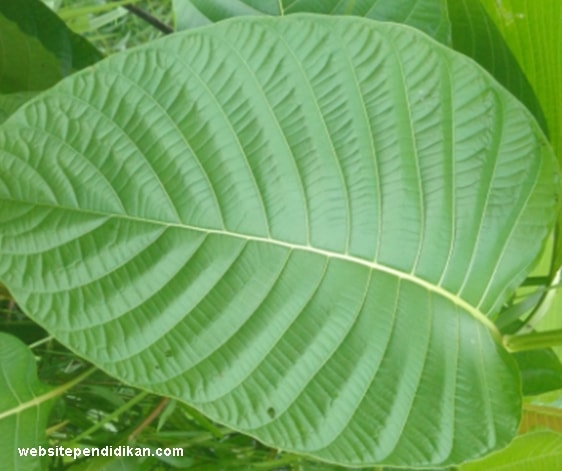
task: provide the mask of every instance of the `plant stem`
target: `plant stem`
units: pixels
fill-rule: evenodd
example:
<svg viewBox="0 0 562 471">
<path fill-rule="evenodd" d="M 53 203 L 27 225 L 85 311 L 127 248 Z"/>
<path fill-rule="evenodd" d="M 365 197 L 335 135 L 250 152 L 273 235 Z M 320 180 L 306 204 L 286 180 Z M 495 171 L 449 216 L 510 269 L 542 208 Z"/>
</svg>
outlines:
<svg viewBox="0 0 562 471">
<path fill-rule="evenodd" d="M 268 461 L 261 463 L 253 463 L 253 468 L 258 469 L 262 469 L 267 470 L 280 468 L 285 465 L 295 464 L 301 461 L 300 457 L 292 455 L 289 455 L 282 458 L 275 460 Z"/>
<path fill-rule="evenodd" d="M 562 346 L 562 329 L 554 330 L 542 332 L 534 332 L 529 334 L 519 335 L 505 335 L 503 338 L 503 343 L 507 350 L 513 352 L 532 350 L 546 348 L 554 346 Z"/>
<path fill-rule="evenodd" d="M 55 388 L 42 395 L 36 397 L 31 400 L 22 403 L 15 407 L 0 413 L 0 419 L 16 414 L 20 413 L 28 408 L 35 407 L 42 403 L 55 398 L 61 395 L 69 389 L 82 381 L 93 373 L 97 368 L 93 367 L 70 381 Z"/>
<path fill-rule="evenodd" d="M 97 430 L 102 427 L 107 423 L 116 418 L 124 412 L 131 408 L 146 397 L 149 393 L 143 391 L 134 397 L 125 404 L 106 416 L 101 420 L 88 429 L 84 431 L 77 436 L 72 439 L 72 443 L 79 443 L 83 438 L 87 437 Z"/>
<path fill-rule="evenodd" d="M 48 336 L 35 342 L 29 345 L 29 349 L 33 349 L 41 345 L 50 341 L 55 337 L 52 336 Z"/>
<path fill-rule="evenodd" d="M 144 10 L 132 4 L 128 4 L 123 6 L 126 9 L 160 31 L 164 34 L 170 34 L 174 32 L 174 29 L 157 18 L 153 16 Z"/>
<path fill-rule="evenodd" d="M 153 411 L 144 419 L 138 427 L 136 427 L 134 431 L 129 435 L 128 440 L 129 442 L 135 441 L 138 435 L 158 416 L 162 411 L 166 405 L 169 401 L 169 398 L 163 398 Z"/>
</svg>

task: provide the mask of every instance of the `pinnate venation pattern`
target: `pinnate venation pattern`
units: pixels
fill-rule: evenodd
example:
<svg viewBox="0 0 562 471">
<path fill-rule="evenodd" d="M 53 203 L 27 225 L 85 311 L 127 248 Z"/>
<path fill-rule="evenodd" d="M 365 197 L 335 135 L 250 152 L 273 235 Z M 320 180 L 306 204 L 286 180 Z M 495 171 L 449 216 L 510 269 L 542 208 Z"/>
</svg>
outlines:
<svg viewBox="0 0 562 471">
<path fill-rule="evenodd" d="M 520 410 L 517 367 L 499 343 L 490 319 L 526 274 L 550 228 L 556 208 L 556 174 L 554 161 L 543 135 L 526 110 L 474 64 L 410 28 L 364 20 L 296 15 L 282 19 L 239 19 L 165 39 L 102 62 L 64 82 L 11 117 L 0 134 L 1 276 L 25 310 L 60 340 L 121 380 L 186 401 L 216 420 L 273 445 L 342 464 L 437 465 L 461 462 L 507 443 L 516 432 Z"/>
</svg>

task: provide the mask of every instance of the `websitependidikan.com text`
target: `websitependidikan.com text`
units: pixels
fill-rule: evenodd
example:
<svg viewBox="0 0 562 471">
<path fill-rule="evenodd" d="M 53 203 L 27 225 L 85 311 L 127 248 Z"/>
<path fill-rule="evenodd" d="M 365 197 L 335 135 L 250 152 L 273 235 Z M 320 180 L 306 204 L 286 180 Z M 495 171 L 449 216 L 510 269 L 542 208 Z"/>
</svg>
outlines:
<svg viewBox="0 0 562 471">
<path fill-rule="evenodd" d="M 70 457 L 74 459 L 99 456 L 110 457 L 183 457 L 183 448 L 158 448 L 125 446 L 116 446 L 94 447 L 87 448 L 55 446 L 49 447 L 37 446 L 39 447 L 21 448 L 17 449 L 19 457 Z"/>
</svg>

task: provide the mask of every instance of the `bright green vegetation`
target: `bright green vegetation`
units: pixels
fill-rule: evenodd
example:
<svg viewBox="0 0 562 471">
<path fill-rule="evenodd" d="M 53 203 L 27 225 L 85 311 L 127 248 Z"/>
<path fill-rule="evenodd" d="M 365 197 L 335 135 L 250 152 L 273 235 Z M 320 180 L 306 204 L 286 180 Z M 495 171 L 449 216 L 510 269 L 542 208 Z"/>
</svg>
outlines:
<svg viewBox="0 0 562 471">
<path fill-rule="evenodd" d="M 157 28 L 129 23 L 131 12 L 109 3 L 51 4 L 75 30 L 80 16 L 90 25 L 80 30 L 111 57 L 75 54 L 84 62 L 57 78 L 62 61 L 44 36 L 29 33 L 6 13 L 2 18 L 26 38 L 29 58 L 47 56 L 51 83 L 26 86 L 34 71 L 7 57 L 5 66 L 13 65 L 0 107 L 6 121 L 0 127 L 0 279 L 4 285 L 4 326 L 32 346 L 0 333 L 0 359 L 7 396 L 0 403 L 0 429 L 17 431 L 0 451 L 10 457 L 10 469 L 121 469 L 327 469 L 362 468 L 519 469 L 530 462 L 538 469 L 556 469 L 562 456 L 559 415 L 562 366 L 554 346 L 562 344 L 561 330 L 534 331 L 557 295 L 559 242 L 551 237 L 558 218 L 560 185 L 554 116 L 543 105 L 546 93 L 517 52 L 489 3 L 441 1 L 272 2 L 175 0 L 175 19 L 166 5 L 137 2 L 134 13 L 147 12 L 184 31 L 152 42 Z M 183 458 L 59 460 L 16 458 L 15 447 L 32 443 L 83 447 L 132 444 L 186 449 Z M 46 28 L 92 52 L 96 50 L 40 4 L 31 2 L 42 14 L 36 31 Z M 37 379 L 30 347 L 41 360 Z M 533 422 L 551 431 L 534 431 Z M 509 13 L 520 19 L 517 4 Z M 522 17 L 534 21 L 530 8 Z"/>
</svg>

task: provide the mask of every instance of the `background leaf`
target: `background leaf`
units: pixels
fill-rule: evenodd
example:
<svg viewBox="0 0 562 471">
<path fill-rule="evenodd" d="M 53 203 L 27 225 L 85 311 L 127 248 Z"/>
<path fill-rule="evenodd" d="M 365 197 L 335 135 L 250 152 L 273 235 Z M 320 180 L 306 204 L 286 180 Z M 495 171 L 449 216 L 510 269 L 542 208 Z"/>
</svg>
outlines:
<svg viewBox="0 0 562 471">
<path fill-rule="evenodd" d="M 46 6 L 40 0 L 19 0 L 18 2 L 0 1 L 0 40 L 3 52 L 0 62 L 0 93 L 10 93 L 43 90 L 53 85 L 60 79 L 101 59 L 101 54 L 83 38 L 70 31 L 60 19 Z"/>
<path fill-rule="evenodd" d="M 126 383 L 183 400 L 209 417 L 274 446 L 342 464 L 441 465 L 463 461 L 507 444 L 516 432 L 521 408 L 518 369 L 490 320 L 525 277 L 553 223 L 558 185 L 556 164 L 542 132 L 527 110 L 471 61 L 409 27 L 354 18 L 291 15 L 285 18 L 243 18 L 174 36 L 109 59 L 66 80 L 10 117 L 0 132 L 0 176 L 1 211 L 0 275 L 24 310 L 65 344 Z"/>
<path fill-rule="evenodd" d="M 392 0 L 326 0 L 320 1 L 312 0 L 178 0 L 173 0 L 173 4 L 177 30 L 186 30 L 237 16 L 271 15 L 275 16 L 306 12 L 333 15 L 351 15 L 364 17 L 376 20 L 398 22 L 418 28 L 443 43 L 449 44 L 451 39 L 446 5 L 443 0 L 404 0 L 400 1 Z"/>
<path fill-rule="evenodd" d="M 515 56 L 533 88 L 544 111 L 548 125 L 552 142 L 559 159 L 562 159 L 562 110 L 559 104 L 562 100 L 562 85 L 560 79 L 562 75 L 562 58 L 559 53 L 562 46 L 562 31 L 560 27 L 560 18 L 562 18 L 562 3 L 557 0 L 544 0 L 539 2 L 531 0 L 505 0 L 498 2 L 491 0 L 481 0 L 483 4 Z"/>
<path fill-rule="evenodd" d="M 508 447 L 481 460 L 476 462 L 466 464 L 460 467 L 460 471 L 538 471 L 550 471 L 562 468 L 562 434 L 549 431 L 539 431 L 541 432 L 530 433 L 516 438 Z"/>
<path fill-rule="evenodd" d="M 522 387 L 523 394 L 527 396 L 540 394 L 557 389 L 562 389 L 562 366 L 556 354 L 550 349 L 543 349 L 520 352 L 513 353 L 521 371 Z"/>
<path fill-rule="evenodd" d="M 492 0 L 481 0 L 483 4 L 509 46 L 533 88 L 546 117 L 550 138 L 560 163 L 562 164 L 562 102 L 562 57 L 560 53 L 562 46 L 562 29 L 560 23 L 562 16 L 562 2 L 555 0 L 506 0 L 499 2 Z M 562 238 L 558 235 L 553 266 L 555 270 L 562 265 Z M 562 218 L 558 224 L 558 233 L 562 233 Z"/>
<path fill-rule="evenodd" d="M 0 1 L 0 41 L 2 52 L 0 59 L 0 124 L 20 106 L 35 95 L 39 91 L 48 88 L 66 76 L 101 59 L 101 54 L 83 38 L 75 34 L 46 6 L 39 0 L 23 0 L 17 1 Z"/>
<path fill-rule="evenodd" d="M 452 32 L 452 44 L 454 49 L 467 55 L 475 60 L 493 75 L 504 86 L 529 108 L 545 132 L 547 132 L 547 125 L 542 109 L 528 80 L 498 28 L 479 0 L 448 0 L 448 9 Z M 528 43 L 532 42 L 530 37 Z"/>
<path fill-rule="evenodd" d="M 0 456 L 2 456 L 2 470 L 9 471 L 46 469 L 46 464 L 43 458 L 29 456 L 24 458 L 19 456 L 17 451 L 18 447 L 29 447 L 46 446 L 45 431 L 49 414 L 53 404 L 52 399 L 40 398 L 52 389 L 38 381 L 36 370 L 36 363 L 33 355 L 26 345 L 13 336 L 0 332 L 0 437 Z"/>
</svg>

